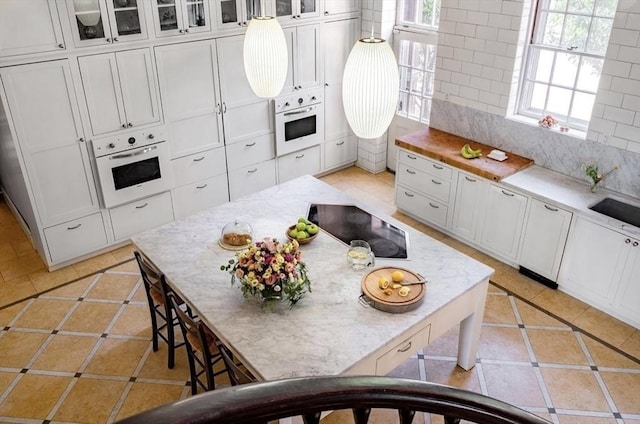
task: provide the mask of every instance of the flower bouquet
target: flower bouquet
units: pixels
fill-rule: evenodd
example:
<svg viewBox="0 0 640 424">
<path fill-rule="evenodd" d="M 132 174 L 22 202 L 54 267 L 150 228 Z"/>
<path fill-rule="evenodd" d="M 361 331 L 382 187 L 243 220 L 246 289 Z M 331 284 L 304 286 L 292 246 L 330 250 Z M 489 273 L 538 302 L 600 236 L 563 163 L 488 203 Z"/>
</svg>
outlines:
<svg viewBox="0 0 640 424">
<path fill-rule="evenodd" d="M 221 270 L 229 272 L 231 276 L 231 284 L 240 281 L 242 293 L 245 298 L 259 298 L 266 305 L 273 307 L 275 303 L 286 298 L 291 306 L 295 305 L 307 292 L 311 292 L 311 284 L 307 274 L 306 265 L 300 259 L 299 243 L 295 240 L 283 243 L 274 238 L 266 238 L 262 241 L 257 241 L 244 250 L 236 253 L 236 258 L 221 266 Z"/>
<path fill-rule="evenodd" d="M 552 128 L 557 127 L 558 123 L 556 119 L 550 115 L 545 115 L 538 121 L 538 125 L 541 127 L 546 128 Z"/>
</svg>

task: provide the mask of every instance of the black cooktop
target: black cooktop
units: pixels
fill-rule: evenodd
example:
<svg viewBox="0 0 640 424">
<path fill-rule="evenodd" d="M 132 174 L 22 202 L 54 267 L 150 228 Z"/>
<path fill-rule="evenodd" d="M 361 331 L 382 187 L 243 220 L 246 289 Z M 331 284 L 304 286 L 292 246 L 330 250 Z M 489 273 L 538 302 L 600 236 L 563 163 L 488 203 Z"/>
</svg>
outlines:
<svg viewBox="0 0 640 424">
<path fill-rule="evenodd" d="M 377 258 L 389 258 L 408 259 L 408 236 L 405 231 L 392 225 L 378 217 L 352 205 L 320 204 L 310 204 L 307 219 L 316 224 L 322 229 L 348 245 L 353 240 L 364 240 L 368 242 Z"/>
</svg>

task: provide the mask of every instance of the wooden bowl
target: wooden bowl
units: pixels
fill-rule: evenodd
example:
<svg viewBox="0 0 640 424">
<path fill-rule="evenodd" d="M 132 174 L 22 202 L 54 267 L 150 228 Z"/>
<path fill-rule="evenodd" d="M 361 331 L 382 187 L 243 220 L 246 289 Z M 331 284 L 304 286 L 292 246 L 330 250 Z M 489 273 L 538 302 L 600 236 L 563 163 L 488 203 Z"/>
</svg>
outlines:
<svg viewBox="0 0 640 424">
<path fill-rule="evenodd" d="M 296 226 L 297 225 L 293 225 L 289 227 L 285 233 L 286 237 L 290 240 L 297 240 L 300 245 L 309 243 L 316 238 L 319 233 L 319 232 L 306 238 L 302 239 L 297 239 L 290 236 L 289 233 L 290 230 L 295 228 Z"/>
</svg>

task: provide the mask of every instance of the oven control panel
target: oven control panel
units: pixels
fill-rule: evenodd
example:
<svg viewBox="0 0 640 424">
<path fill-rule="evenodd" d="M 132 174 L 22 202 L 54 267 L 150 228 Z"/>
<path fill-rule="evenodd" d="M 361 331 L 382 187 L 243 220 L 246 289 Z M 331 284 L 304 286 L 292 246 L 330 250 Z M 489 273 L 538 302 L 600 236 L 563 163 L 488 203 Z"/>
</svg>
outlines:
<svg viewBox="0 0 640 424">
<path fill-rule="evenodd" d="M 95 157 L 99 157 L 140 147 L 160 142 L 166 140 L 166 131 L 165 127 L 154 127 L 143 130 L 129 131 L 119 135 L 92 140 L 92 144 Z"/>
<path fill-rule="evenodd" d="M 293 93 L 274 99 L 274 103 L 275 113 L 279 113 L 308 106 L 311 105 L 321 103 L 323 100 L 323 88 L 315 88 L 317 89 L 312 89 Z"/>
</svg>

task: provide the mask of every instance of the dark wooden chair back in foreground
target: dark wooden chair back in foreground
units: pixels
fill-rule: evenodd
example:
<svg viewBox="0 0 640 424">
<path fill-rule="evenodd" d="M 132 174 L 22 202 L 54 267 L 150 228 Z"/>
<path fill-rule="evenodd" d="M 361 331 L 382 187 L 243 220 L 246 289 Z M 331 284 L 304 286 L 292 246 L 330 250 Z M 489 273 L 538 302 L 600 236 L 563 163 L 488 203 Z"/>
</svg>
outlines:
<svg viewBox="0 0 640 424">
<path fill-rule="evenodd" d="M 461 419 L 482 424 L 550 424 L 550 422 L 517 407 L 484 395 L 456 388 L 423 381 L 376 376 L 346 377 L 317 377 L 299 378 L 248 384 L 221 389 L 155 408 L 120 421 L 121 424 L 141 424 L 145 423 L 164 424 L 174 423 L 189 424 L 265 423 L 287 417 L 302 416 L 306 424 L 319 423 L 321 412 L 352 408 L 355 424 L 363 424 L 368 422 L 369 413 L 372 408 L 397 409 L 400 424 L 411 424 L 416 411 L 434 413 L 444 416 L 447 423 L 456 423 Z"/>
<path fill-rule="evenodd" d="M 184 311 L 180 309 L 177 300 L 175 293 L 169 293 L 169 300 L 174 309 L 184 338 L 186 342 L 186 347 L 190 372 L 191 386 L 191 390 L 193 395 L 197 394 L 199 387 L 206 391 L 215 390 L 215 376 L 228 372 L 225 366 L 221 367 L 217 371 L 215 368 L 218 363 L 222 364 L 223 360 L 218 346 L 219 342 L 216 336 L 203 324 L 201 320 L 190 316 Z"/>
<path fill-rule="evenodd" d="M 185 342 L 175 343 L 175 327 L 178 323 L 169 304 L 167 295 L 170 290 L 160 272 L 137 251 L 135 251 L 134 255 L 138 264 L 145 289 L 149 307 L 152 326 L 152 346 L 154 352 L 158 351 L 158 342 L 159 338 L 163 339 L 168 345 L 168 368 L 173 369 L 175 362 L 175 349 L 183 345 Z M 180 305 L 184 302 L 179 301 Z M 158 322 L 159 319 L 163 321 Z"/>
<path fill-rule="evenodd" d="M 239 364 L 235 362 L 231 353 L 225 345 L 219 346 L 221 355 L 224 362 L 229 375 L 229 378 L 232 385 L 238 385 L 251 383 L 257 381 L 250 373 Z"/>
</svg>

